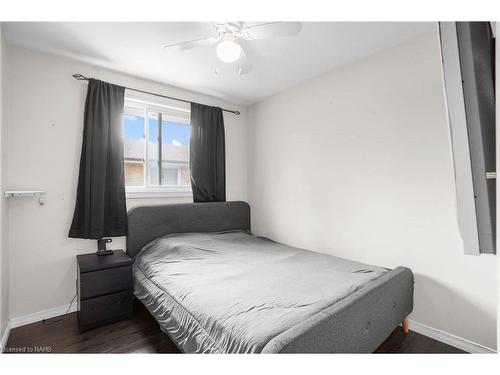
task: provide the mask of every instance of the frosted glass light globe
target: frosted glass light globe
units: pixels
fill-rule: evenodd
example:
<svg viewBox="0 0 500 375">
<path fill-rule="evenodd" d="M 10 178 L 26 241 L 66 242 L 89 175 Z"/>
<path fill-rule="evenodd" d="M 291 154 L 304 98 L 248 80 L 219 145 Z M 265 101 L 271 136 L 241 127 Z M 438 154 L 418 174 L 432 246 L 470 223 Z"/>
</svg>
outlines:
<svg viewBox="0 0 500 375">
<path fill-rule="evenodd" d="M 241 52 L 241 46 L 233 41 L 223 41 L 219 43 L 216 49 L 216 53 L 219 59 L 226 63 L 231 63 L 236 61 L 240 58 Z"/>
</svg>

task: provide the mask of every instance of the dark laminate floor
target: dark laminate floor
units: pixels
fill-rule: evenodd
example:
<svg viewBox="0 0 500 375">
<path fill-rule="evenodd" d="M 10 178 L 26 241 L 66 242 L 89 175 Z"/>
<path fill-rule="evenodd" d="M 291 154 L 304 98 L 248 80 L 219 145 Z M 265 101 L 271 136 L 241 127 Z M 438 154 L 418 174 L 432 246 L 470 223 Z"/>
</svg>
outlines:
<svg viewBox="0 0 500 375">
<path fill-rule="evenodd" d="M 69 314 L 62 321 L 45 323 L 39 322 L 16 328 L 11 331 L 5 352 L 86 353 L 179 353 L 179 351 L 166 335 L 161 332 L 158 325 L 143 306 L 136 300 L 134 319 L 116 323 L 80 334 L 78 328 L 76 313 Z M 462 351 L 435 340 L 411 331 L 407 336 L 403 334 L 401 328 L 397 328 L 391 335 L 375 352 L 380 353 L 463 353 Z"/>
</svg>

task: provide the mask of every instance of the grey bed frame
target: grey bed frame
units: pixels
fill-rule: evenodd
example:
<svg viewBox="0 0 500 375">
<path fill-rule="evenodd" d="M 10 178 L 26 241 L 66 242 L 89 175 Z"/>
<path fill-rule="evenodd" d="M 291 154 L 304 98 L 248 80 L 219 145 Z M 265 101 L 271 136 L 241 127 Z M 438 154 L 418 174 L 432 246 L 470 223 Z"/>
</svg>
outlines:
<svg viewBox="0 0 500 375">
<path fill-rule="evenodd" d="M 270 340 L 264 348 L 262 353 L 372 353 L 411 312 L 413 308 L 413 272 L 405 267 L 397 267 L 334 305 L 307 319 Z M 250 230 L 250 207 L 246 202 L 237 201 L 233 202 L 171 204 L 152 206 L 142 206 L 131 209 L 128 214 L 129 226 L 129 234 L 127 238 L 127 253 L 134 258 L 144 245 L 159 237 L 174 233 L 201 232 L 211 232 L 233 230 Z"/>
</svg>

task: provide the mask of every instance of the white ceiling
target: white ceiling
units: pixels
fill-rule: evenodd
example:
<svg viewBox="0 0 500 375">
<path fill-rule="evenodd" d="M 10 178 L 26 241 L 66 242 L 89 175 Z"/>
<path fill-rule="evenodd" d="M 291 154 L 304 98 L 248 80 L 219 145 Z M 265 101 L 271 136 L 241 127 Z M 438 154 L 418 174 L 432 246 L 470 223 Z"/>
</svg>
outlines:
<svg viewBox="0 0 500 375">
<path fill-rule="evenodd" d="M 215 47 L 207 47 L 181 52 L 172 52 L 162 49 L 163 45 L 214 35 L 212 24 L 207 22 L 119 23 L 6 22 L 4 28 L 7 41 L 14 44 L 63 56 L 100 66 L 222 98 L 241 104 L 252 104 L 266 97 L 326 72 L 334 68 L 408 41 L 421 34 L 435 30 L 436 23 L 409 22 L 403 23 L 379 22 L 304 22 L 301 33 L 294 37 L 247 41 L 241 42 L 253 67 L 253 71 L 240 77 L 233 69 L 224 68 L 215 55 Z M 223 68 L 221 74 L 215 75 L 215 67 Z"/>
</svg>

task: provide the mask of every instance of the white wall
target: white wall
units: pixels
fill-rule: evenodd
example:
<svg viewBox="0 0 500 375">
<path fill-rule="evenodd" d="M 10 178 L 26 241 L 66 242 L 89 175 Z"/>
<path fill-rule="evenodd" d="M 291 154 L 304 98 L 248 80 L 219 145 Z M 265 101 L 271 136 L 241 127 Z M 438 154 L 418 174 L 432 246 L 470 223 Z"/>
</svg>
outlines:
<svg viewBox="0 0 500 375">
<path fill-rule="evenodd" d="M 247 200 L 247 148 L 246 109 L 217 99 L 68 60 L 9 45 L 7 51 L 8 139 L 8 188 L 13 189 L 38 189 L 47 191 L 46 204 L 41 207 L 34 198 L 9 199 L 10 303 L 10 313 L 12 318 L 68 304 L 75 293 L 76 263 L 75 254 L 95 252 L 95 241 L 72 239 L 67 237 L 72 218 L 75 200 L 81 147 L 84 103 L 87 85 L 72 78 L 72 74 L 79 73 L 127 86 L 184 98 L 210 105 L 217 105 L 241 111 L 241 116 L 224 113 L 226 129 L 227 195 L 228 200 Z M 128 206 L 147 203 L 158 203 L 159 200 L 134 200 L 127 201 Z M 113 243 L 113 249 L 124 245 L 124 241 L 120 238 Z M 162 202 L 173 201 L 163 198 Z M 187 200 L 178 198 L 174 201 Z"/>
<path fill-rule="evenodd" d="M 438 36 L 436 32 L 327 74 L 269 98 L 249 108 L 249 199 L 252 209 L 252 227 L 256 235 L 265 235 L 284 243 L 386 267 L 407 266 L 415 273 L 415 305 L 411 319 L 491 348 L 496 348 L 497 261 L 494 256 L 465 256 L 457 225 L 453 170 L 445 105 Z"/>
<path fill-rule="evenodd" d="M 8 263 L 9 265 L 7 240 L 8 236 L 7 223 L 7 208 L 5 200 L 0 195 L 0 340 L 2 339 L 9 319 L 9 274 Z M 6 158 L 5 146 L 6 141 L 5 120 L 5 106 L 6 98 L 3 94 L 5 83 L 5 44 L 2 33 L 2 23 L 0 23 L 0 188 L 2 192 L 5 184 Z"/>
</svg>

